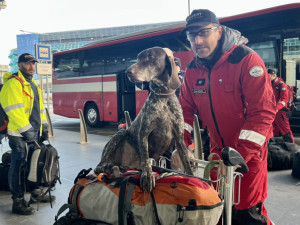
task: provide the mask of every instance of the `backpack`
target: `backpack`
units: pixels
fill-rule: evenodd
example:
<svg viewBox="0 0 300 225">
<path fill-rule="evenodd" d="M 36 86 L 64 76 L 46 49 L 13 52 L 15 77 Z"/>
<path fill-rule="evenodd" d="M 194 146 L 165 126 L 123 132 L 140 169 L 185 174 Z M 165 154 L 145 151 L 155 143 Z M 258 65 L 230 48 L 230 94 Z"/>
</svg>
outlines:
<svg viewBox="0 0 300 225">
<path fill-rule="evenodd" d="M 1 103 L 0 106 L 0 134 L 7 134 L 7 130 L 8 118 L 2 107 Z M 3 84 L 0 84 L 0 91 L 2 90 Z"/>
<path fill-rule="evenodd" d="M 55 187 L 57 180 L 61 185 L 60 177 L 59 158 L 57 150 L 53 147 L 50 143 L 46 145 L 42 143 L 37 144 L 35 141 L 36 148 L 28 153 L 27 162 L 29 166 L 28 177 L 27 175 L 27 180 L 30 186 L 42 186 L 47 187 L 45 194 L 49 191 L 49 196 L 52 188 Z"/>
<path fill-rule="evenodd" d="M 296 109 L 294 101 L 295 93 L 292 86 L 291 86 L 287 84 L 286 83 L 288 94 L 288 102 L 286 106 L 290 111 L 294 111 Z M 281 90 L 281 87 L 283 83 L 279 83 L 279 94 Z"/>
<path fill-rule="evenodd" d="M 69 220 L 73 224 L 78 224 L 79 220 L 83 224 L 105 224 L 120 225 L 124 224 L 131 225 L 157 224 L 206 225 L 213 225 L 217 224 L 222 213 L 223 207 L 223 202 L 220 198 L 216 190 L 201 178 L 153 166 L 153 172 L 155 173 L 156 185 L 152 192 L 144 192 L 140 187 L 140 179 L 141 171 L 133 169 L 127 170 L 121 170 L 121 176 L 114 176 L 114 174 L 88 174 L 91 169 L 87 170 L 83 170 L 79 173 L 74 182 L 75 183 L 70 192 L 68 200 L 68 204 L 64 204 L 59 210 L 56 217 L 56 224 L 63 224 L 61 220 Z M 67 209 L 70 211 L 65 216 L 58 219 L 59 215 Z"/>
<path fill-rule="evenodd" d="M 9 121 L 8 117 L 3 109 L 1 103 L 0 106 L 0 134 L 3 134 L 7 136 L 7 125 Z M 24 81 L 16 74 L 12 74 L 8 79 L 14 78 L 18 80 L 21 83 L 23 91 L 26 95 L 32 99 L 32 96 L 25 91 L 24 86 Z M 0 84 L 0 91 L 1 91 L 4 84 Z"/>
</svg>

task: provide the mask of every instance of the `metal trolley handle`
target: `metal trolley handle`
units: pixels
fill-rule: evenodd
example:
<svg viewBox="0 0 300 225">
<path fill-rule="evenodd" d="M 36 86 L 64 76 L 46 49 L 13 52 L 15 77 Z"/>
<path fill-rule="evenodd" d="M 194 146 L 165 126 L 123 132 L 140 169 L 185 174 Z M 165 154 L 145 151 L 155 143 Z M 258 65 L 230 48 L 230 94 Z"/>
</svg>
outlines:
<svg viewBox="0 0 300 225">
<path fill-rule="evenodd" d="M 224 147 L 221 152 L 224 164 L 226 165 L 226 174 L 224 188 L 224 198 L 225 202 L 224 215 L 224 225 L 231 225 L 232 217 L 232 207 L 233 203 L 234 183 L 235 178 L 238 177 L 239 181 L 239 185 L 238 189 L 239 193 L 238 196 L 240 196 L 240 185 L 241 177 L 244 176 L 240 173 L 246 173 L 250 170 L 249 169 L 242 156 L 235 149 L 228 147 Z M 236 172 L 234 172 L 234 169 L 238 164 L 240 167 L 236 169 Z M 238 202 L 240 201 L 240 197 L 238 197 Z"/>
</svg>

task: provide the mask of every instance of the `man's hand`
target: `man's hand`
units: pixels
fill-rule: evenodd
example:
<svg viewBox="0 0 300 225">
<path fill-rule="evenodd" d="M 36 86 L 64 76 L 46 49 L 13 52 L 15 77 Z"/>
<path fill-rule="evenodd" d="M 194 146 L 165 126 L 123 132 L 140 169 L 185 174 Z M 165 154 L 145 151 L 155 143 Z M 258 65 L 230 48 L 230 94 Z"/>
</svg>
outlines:
<svg viewBox="0 0 300 225">
<path fill-rule="evenodd" d="M 40 138 L 40 142 L 42 142 L 48 140 L 49 137 L 48 132 L 48 124 L 43 124 L 42 127 L 42 134 Z"/>
<path fill-rule="evenodd" d="M 21 134 L 23 137 L 24 141 L 28 142 L 32 142 L 36 141 L 34 129 L 32 128 L 30 128 L 30 129 L 26 131 L 21 133 Z"/>
</svg>

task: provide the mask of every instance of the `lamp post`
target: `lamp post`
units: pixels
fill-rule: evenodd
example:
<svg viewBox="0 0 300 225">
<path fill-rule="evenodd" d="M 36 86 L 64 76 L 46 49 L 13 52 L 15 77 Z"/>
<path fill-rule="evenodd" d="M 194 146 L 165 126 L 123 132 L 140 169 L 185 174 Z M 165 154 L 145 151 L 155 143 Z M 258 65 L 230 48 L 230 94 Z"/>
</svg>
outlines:
<svg viewBox="0 0 300 225">
<path fill-rule="evenodd" d="M 7 6 L 7 4 L 5 0 L 0 0 L 0 10 L 3 9 L 5 9 Z"/>
</svg>

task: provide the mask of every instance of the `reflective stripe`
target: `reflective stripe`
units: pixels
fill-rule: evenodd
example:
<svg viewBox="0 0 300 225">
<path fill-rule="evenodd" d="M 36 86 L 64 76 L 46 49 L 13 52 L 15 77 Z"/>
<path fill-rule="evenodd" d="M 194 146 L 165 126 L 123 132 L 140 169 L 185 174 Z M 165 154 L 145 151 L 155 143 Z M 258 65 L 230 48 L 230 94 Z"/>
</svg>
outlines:
<svg viewBox="0 0 300 225">
<path fill-rule="evenodd" d="M 13 130 L 9 130 L 7 131 L 8 135 L 20 137 L 22 137 L 22 136 L 19 132 L 11 131 Z"/>
<path fill-rule="evenodd" d="M 30 113 L 30 109 L 26 109 L 28 110 L 25 110 L 25 113 Z"/>
<path fill-rule="evenodd" d="M 4 109 L 5 113 L 7 113 L 12 110 L 20 108 L 23 108 L 24 107 L 24 103 L 19 103 L 12 105 L 8 106 Z"/>
<path fill-rule="evenodd" d="M 279 101 L 278 104 L 282 104 L 282 105 L 286 106 L 286 103 L 283 101 Z"/>
<path fill-rule="evenodd" d="M 20 133 L 22 133 L 30 129 L 31 127 L 32 129 L 32 126 L 29 122 L 27 125 L 23 127 L 18 129 Z"/>
<path fill-rule="evenodd" d="M 44 113 L 44 109 L 42 109 L 41 108 L 40 113 Z"/>
<path fill-rule="evenodd" d="M 188 131 L 190 134 L 193 129 L 193 127 L 187 123 L 184 124 L 184 129 Z"/>
<path fill-rule="evenodd" d="M 42 124 L 46 124 L 47 122 L 47 120 L 42 120 Z"/>
<path fill-rule="evenodd" d="M 282 90 L 286 90 L 286 88 L 284 87 L 282 88 L 280 89 Z"/>
<path fill-rule="evenodd" d="M 240 134 L 239 139 L 247 140 L 255 143 L 261 146 L 265 143 L 266 137 L 261 134 L 258 133 L 254 131 L 248 130 L 241 130 Z"/>
</svg>

